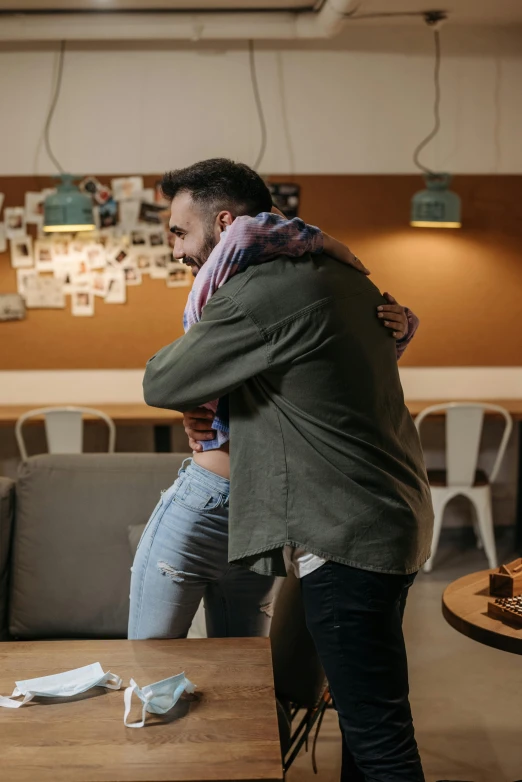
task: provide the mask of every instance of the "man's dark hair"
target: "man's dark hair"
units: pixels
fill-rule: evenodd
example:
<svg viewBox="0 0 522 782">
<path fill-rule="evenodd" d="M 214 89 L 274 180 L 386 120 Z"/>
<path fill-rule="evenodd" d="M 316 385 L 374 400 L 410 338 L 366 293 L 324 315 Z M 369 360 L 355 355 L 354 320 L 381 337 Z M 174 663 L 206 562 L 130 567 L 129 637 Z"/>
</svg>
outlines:
<svg viewBox="0 0 522 782">
<path fill-rule="evenodd" d="M 252 169 L 246 165 L 223 158 L 216 158 L 202 161 L 185 168 L 165 173 L 161 181 L 161 189 L 165 197 L 171 201 L 181 192 L 188 192 L 194 201 L 207 213 L 215 214 L 224 209 L 230 211 L 234 216 L 245 215 L 255 216 L 261 212 L 271 212 L 272 200 L 269 190 L 262 178 Z"/>
</svg>

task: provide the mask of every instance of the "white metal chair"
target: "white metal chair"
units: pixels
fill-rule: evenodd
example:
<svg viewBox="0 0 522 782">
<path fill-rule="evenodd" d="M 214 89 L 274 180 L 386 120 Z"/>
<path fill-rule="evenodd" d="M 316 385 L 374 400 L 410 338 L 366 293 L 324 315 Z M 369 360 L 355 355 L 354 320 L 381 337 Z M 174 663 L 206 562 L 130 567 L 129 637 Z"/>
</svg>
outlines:
<svg viewBox="0 0 522 782">
<path fill-rule="evenodd" d="M 63 407 L 49 407 L 31 410 L 21 416 L 17 421 L 15 427 L 15 434 L 22 460 L 26 461 L 28 457 L 22 432 L 23 427 L 27 420 L 35 417 L 44 416 L 46 434 L 49 453 L 73 454 L 82 453 L 83 447 L 83 416 L 88 415 L 102 419 L 108 425 L 109 433 L 108 452 L 113 453 L 115 448 L 116 428 L 111 418 L 101 411 L 86 407 L 67 406 Z"/>
<path fill-rule="evenodd" d="M 434 414 L 446 413 L 446 470 L 427 470 L 429 479 L 434 509 L 434 526 L 431 556 L 424 567 L 425 572 L 431 572 L 437 549 L 446 505 L 453 498 L 459 495 L 467 497 L 475 508 L 477 520 L 475 526 L 478 547 L 484 547 L 490 568 L 497 567 L 497 562 L 491 499 L 491 484 L 497 477 L 512 429 L 512 417 L 502 406 L 486 403 L 463 402 L 441 404 L 428 407 L 417 416 L 415 423 L 420 435 L 421 425 L 426 418 Z M 505 423 L 502 437 L 492 470 L 489 476 L 483 471 L 477 469 L 482 431 L 485 411 L 495 412 L 503 416 Z"/>
</svg>

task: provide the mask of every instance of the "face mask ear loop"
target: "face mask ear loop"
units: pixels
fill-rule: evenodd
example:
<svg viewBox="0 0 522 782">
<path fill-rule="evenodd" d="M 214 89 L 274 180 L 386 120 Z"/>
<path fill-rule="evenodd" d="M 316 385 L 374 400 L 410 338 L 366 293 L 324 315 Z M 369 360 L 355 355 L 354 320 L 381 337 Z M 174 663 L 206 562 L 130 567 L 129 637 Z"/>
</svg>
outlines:
<svg viewBox="0 0 522 782">
<path fill-rule="evenodd" d="M 0 707 L 11 708 L 19 708 L 29 702 L 35 697 L 33 693 L 27 692 L 24 697 L 22 701 L 13 700 L 23 694 L 16 686 L 14 690 L 10 697 L 6 697 L 0 696 Z"/>
<path fill-rule="evenodd" d="M 130 686 L 125 690 L 124 697 L 125 710 L 124 715 L 124 725 L 129 728 L 140 728 L 144 726 L 146 713 L 147 702 L 143 703 L 142 714 L 142 718 L 141 722 L 133 723 L 129 724 L 127 721 L 130 713 L 133 693 L 138 687 L 135 681 L 131 678 L 130 682 Z"/>
<path fill-rule="evenodd" d="M 106 680 L 100 685 L 108 689 L 115 690 L 120 690 L 122 683 L 122 679 L 116 675 L 115 675 L 110 672 L 108 672 L 106 676 Z"/>
</svg>

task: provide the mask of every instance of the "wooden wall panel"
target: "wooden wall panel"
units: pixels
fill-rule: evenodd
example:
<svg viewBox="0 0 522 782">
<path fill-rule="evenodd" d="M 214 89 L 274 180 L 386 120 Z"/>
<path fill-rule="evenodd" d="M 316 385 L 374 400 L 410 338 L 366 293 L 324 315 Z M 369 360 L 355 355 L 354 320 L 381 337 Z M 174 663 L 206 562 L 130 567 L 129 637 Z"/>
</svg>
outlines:
<svg viewBox="0 0 522 782">
<path fill-rule="evenodd" d="M 516 366 L 522 364 L 522 176 L 456 176 L 453 187 L 462 196 L 464 226 L 460 231 L 411 229 L 408 225 L 409 200 L 422 183 L 419 176 L 273 176 L 272 181 L 297 181 L 302 187 L 301 217 L 348 243 L 372 270 L 374 280 L 382 290 L 388 290 L 421 317 L 421 330 L 401 363 L 412 366 Z M 145 279 L 143 286 L 129 287 L 127 305 L 108 305 L 97 299 L 95 318 L 75 318 L 67 311 L 29 310 L 26 321 L 0 324 L 0 369 L 54 369 L 141 368 L 156 350 L 182 334 L 181 320 L 187 289 L 167 289 L 163 281 Z M 25 191 L 42 188 L 52 181 L 46 178 L 22 177 L 0 178 L 0 192 L 6 193 L 6 206 L 21 205 Z M 16 291 L 16 277 L 7 253 L 0 256 L 0 292 Z M 154 183 L 156 176 L 145 177 L 148 187 Z"/>
</svg>

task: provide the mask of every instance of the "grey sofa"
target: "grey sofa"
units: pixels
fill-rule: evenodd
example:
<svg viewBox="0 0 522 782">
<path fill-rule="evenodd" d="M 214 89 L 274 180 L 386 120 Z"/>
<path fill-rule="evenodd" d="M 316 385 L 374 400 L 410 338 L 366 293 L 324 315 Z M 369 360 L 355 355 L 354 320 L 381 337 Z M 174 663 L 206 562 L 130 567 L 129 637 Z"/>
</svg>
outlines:
<svg viewBox="0 0 522 782">
<path fill-rule="evenodd" d="M 0 477 L 0 638 L 18 640 L 64 638 L 125 638 L 127 633 L 130 575 L 134 549 L 140 534 L 163 490 L 171 485 L 186 454 L 84 454 L 80 455 L 45 455 L 33 457 L 21 465 L 17 483 Z"/>
</svg>

